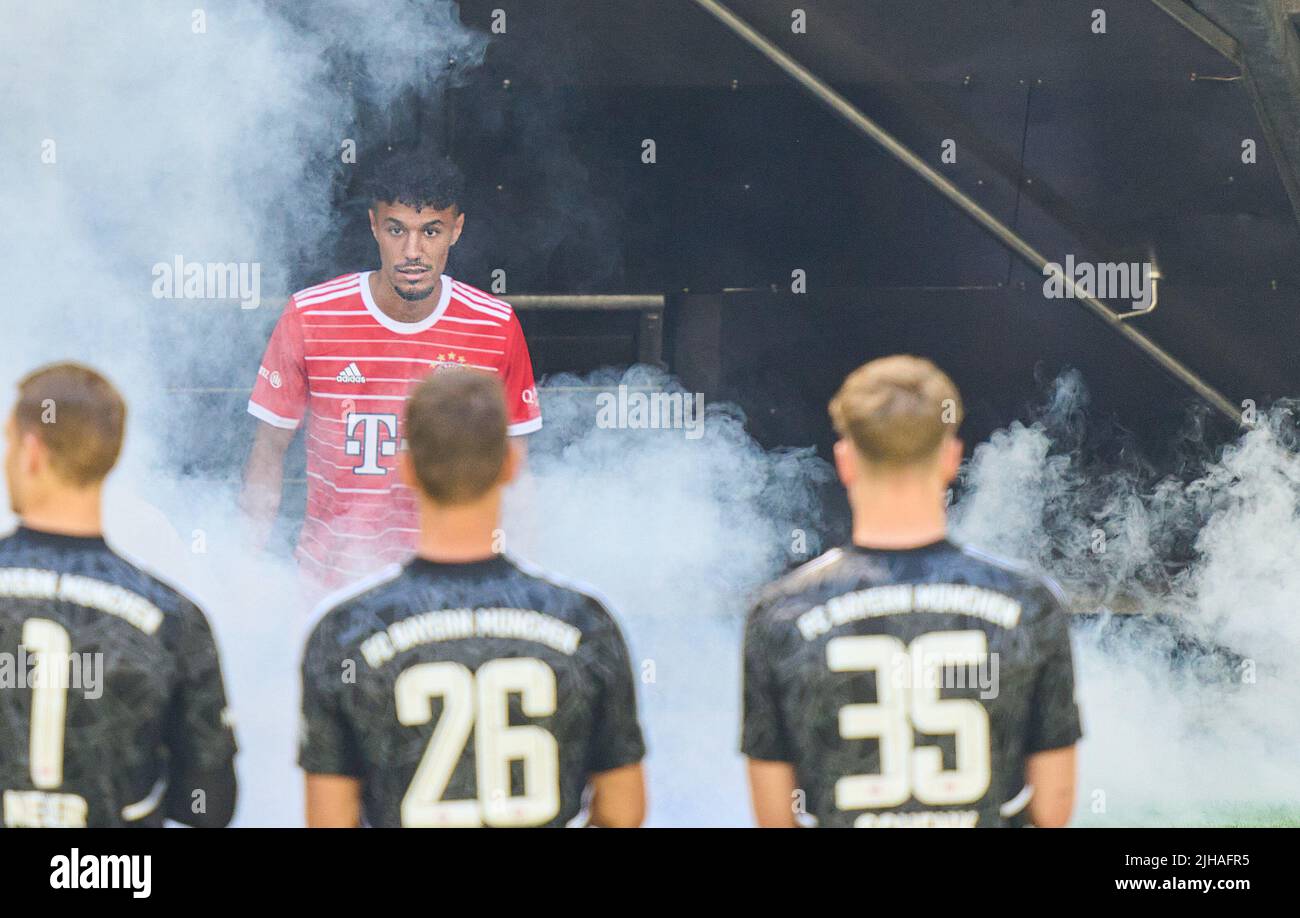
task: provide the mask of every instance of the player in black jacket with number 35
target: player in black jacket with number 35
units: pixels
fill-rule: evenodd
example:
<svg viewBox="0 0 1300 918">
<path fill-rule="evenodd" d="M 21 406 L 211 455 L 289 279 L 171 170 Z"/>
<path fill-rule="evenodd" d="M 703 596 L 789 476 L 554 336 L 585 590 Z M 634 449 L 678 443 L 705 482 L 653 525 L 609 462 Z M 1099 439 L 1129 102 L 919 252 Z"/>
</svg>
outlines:
<svg viewBox="0 0 1300 918">
<path fill-rule="evenodd" d="M 874 360 L 850 375 L 830 406 L 840 440 L 835 447 L 836 464 L 853 512 L 852 541 L 793 572 L 764 592 L 750 614 L 745 637 L 743 751 L 748 757 L 753 801 L 760 826 L 794 826 L 805 818 L 830 827 L 993 827 L 1029 820 L 1040 827 L 1066 824 L 1074 801 L 1075 743 L 1080 736 L 1065 604 L 1056 584 L 1022 566 L 954 544 L 946 536 L 944 492 L 959 467 L 962 448 L 954 433 L 961 420 L 961 401 L 950 379 L 929 361 L 906 355 Z"/>
</svg>

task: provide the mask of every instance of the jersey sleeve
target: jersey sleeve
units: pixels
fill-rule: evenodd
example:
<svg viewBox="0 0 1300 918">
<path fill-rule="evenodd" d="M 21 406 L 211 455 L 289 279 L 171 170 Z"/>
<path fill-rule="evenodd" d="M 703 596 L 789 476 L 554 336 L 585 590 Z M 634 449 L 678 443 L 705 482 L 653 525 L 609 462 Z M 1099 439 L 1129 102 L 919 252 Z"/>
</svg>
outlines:
<svg viewBox="0 0 1300 918">
<path fill-rule="evenodd" d="M 298 763 L 306 773 L 361 777 L 363 771 L 359 747 L 341 704 L 343 691 L 355 688 L 355 683 L 346 682 L 343 661 L 336 652 L 331 653 L 327 625 L 323 622 L 316 628 L 308 642 L 302 662 L 302 700 Z"/>
<path fill-rule="evenodd" d="M 512 311 L 506 345 L 506 364 L 503 380 L 509 415 L 508 434 L 515 436 L 534 432 L 542 426 L 540 407 L 529 351 L 518 318 Z"/>
<path fill-rule="evenodd" d="M 1047 596 L 1047 611 L 1041 623 L 1041 662 L 1036 681 L 1030 716 L 1026 750 L 1028 754 L 1071 746 L 1082 736 L 1079 711 L 1075 698 L 1073 661 L 1069 633 L 1069 615 L 1064 596 L 1056 585 L 1050 581 L 1045 584 Z"/>
<path fill-rule="evenodd" d="M 784 721 L 765 616 L 761 613 L 763 608 L 760 604 L 748 616 L 743 646 L 743 666 L 741 751 L 747 757 L 760 760 L 794 762 L 794 753 Z"/>
<path fill-rule="evenodd" d="M 258 370 L 258 375 L 248 405 L 248 412 L 264 422 L 283 429 L 297 429 L 305 412 L 308 392 L 301 321 L 294 301 L 290 300 L 274 329 Z"/>
<path fill-rule="evenodd" d="M 637 710 L 634 676 L 627 645 L 615 621 L 606 613 L 607 627 L 598 638 L 598 661 L 602 674 L 602 692 L 596 710 L 588 759 L 588 772 L 597 773 L 636 763 L 644 758 L 645 746 Z"/>
<path fill-rule="evenodd" d="M 198 607 L 187 603 L 183 611 L 176 651 L 177 676 L 167 730 L 167 744 L 170 754 L 170 767 L 174 776 L 197 771 L 219 771 L 231 763 L 237 750 L 215 639 L 205 616 Z"/>
</svg>

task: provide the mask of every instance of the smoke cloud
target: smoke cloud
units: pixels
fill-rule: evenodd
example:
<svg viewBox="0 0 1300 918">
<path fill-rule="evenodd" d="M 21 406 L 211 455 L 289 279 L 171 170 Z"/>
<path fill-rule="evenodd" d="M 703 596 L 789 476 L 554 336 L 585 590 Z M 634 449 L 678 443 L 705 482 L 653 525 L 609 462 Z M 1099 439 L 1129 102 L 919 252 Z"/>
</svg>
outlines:
<svg viewBox="0 0 1300 918">
<path fill-rule="evenodd" d="M 460 27 L 454 3 L 425 0 L 332 0 L 303 6 L 230 0 L 203 13 L 161 1 L 99 5 L 49 0 L 5 7 L 0 35 L 0 83 L 12 87 L 0 125 L 0 201 L 0 258 L 9 304 L 0 338 L 0 390 L 41 362 L 78 358 L 100 368 L 124 390 L 131 406 L 127 451 L 109 489 L 107 531 L 113 544 L 197 597 L 211 615 L 222 650 L 241 746 L 239 825 L 300 824 L 300 777 L 294 765 L 298 658 L 306 625 L 292 570 L 283 559 L 249 554 L 232 498 L 253 423 L 236 414 L 298 263 L 327 245 L 339 228 L 333 197 L 340 158 L 358 104 L 391 106 L 412 88 L 452 79 L 482 59 L 486 38 Z M 971 455 L 953 513 L 958 535 L 982 547 L 1033 561 L 1061 579 L 1084 607 L 1102 613 L 1076 630 L 1085 723 L 1079 821 L 1105 823 L 1224 821 L 1296 801 L 1300 697 L 1293 662 L 1300 639 L 1300 531 L 1293 414 L 1283 406 L 1211 462 L 1193 444 L 1176 478 L 1138 464 L 1101 467 L 1086 460 L 1086 394 L 1080 377 L 1065 376 L 1040 417 L 1003 429 Z M 750 592 L 819 546 L 819 491 L 831 469 L 808 451 L 763 452 L 746 434 L 738 411 L 711 404 L 698 441 L 677 430 L 610 430 L 597 427 L 593 393 L 623 384 L 673 391 L 676 383 L 654 370 L 635 369 L 551 380 L 542 397 L 547 426 L 531 442 L 531 473 L 508 495 L 507 549 L 597 587 L 610 600 L 632 647 L 650 746 L 651 824 L 744 825 L 749 819 L 738 739 L 740 621 Z M 155 297 L 155 265 L 186 262 L 258 264 L 262 306 L 243 310 L 235 299 Z M 193 444 L 211 442 L 214 455 L 195 461 Z"/>
<path fill-rule="evenodd" d="M 649 825 L 746 825 L 749 817 L 743 761 L 739 755 L 740 627 L 748 596 L 792 562 L 815 557 L 821 517 L 816 488 L 831 478 L 832 470 L 809 449 L 765 452 L 745 433 L 742 416 L 730 405 L 708 405 L 701 439 L 689 439 L 683 429 L 603 429 L 597 426 L 596 395 L 624 385 L 660 392 L 681 391 L 680 386 L 657 370 L 636 366 L 624 374 L 608 371 L 582 379 L 565 375 L 551 380 L 544 402 L 545 427 L 529 446 L 530 477 L 513 492 L 505 528 L 509 549 L 594 586 L 609 599 L 630 644 L 647 735 L 651 803 Z M 523 537 L 518 546 L 508 543 L 517 528 Z"/>
<path fill-rule="evenodd" d="M 1089 612 L 1074 630 L 1080 699 L 1085 725 L 1076 823 L 1148 825 L 1295 821 L 1300 789 L 1292 766 L 1300 749 L 1300 731 L 1294 716 L 1300 694 L 1294 659 L 1300 647 L 1300 620 L 1294 599 L 1300 589 L 1300 486 L 1294 405 L 1278 404 L 1250 430 L 1214 457 L 1190 436 L 1172 473 L 1133 463 L 1123 467 L 1085 460 L 1087 394 L 1080 376 L 1069 372 L 1057 380 L 1041 417 L 1029 424 L 1015 423 L 976 448 L 963 473 L 964 497 L 953 507 L 956 536 L 1009 556 L 1030 559 L 1062 582 L 1079 610 Z"/>
<path fill-rule="evenodd" d="M 291 566 L 281 558 L 251 556 L 234 504 L 238 471 L 253 429 L 241 405 L 297 264 L 331 242 L 340 221 L 333 202 L 342 142 L 350 138 L 358 106 L 385 109 L 412 89 L 454 79 L 481 61 L 486 39 L 461 27 L 452 2 L 331 0 L 302 8 L 236 0 L 199 14 L 160 1 L 95 7 L 55 1 L 7 8 L 0 36 L 0 80 L 16 88 L 0 131 L 6 162 L 0 189 L 11 218 L 0 224 L 0 254 L 11 305 L 0 344 L 0 387 L 7 391 L 24 372 L 54 359 L 80 359 L 102 370 L 124 391 L 131 409 L 127 447 L 108 489 L 106 531 L 112 545 L 200 600 L 215 625 L 241 744 L 239 825 L 301 824 L 301 778 L 294 765 L 298 693 L 296 669 L 307 624 Z M 815 552 L 818 514 L 812 488 L 828 471 L 808 450 L 766 454 L 749 439 L 735 410 L 710 405 L 703 439 L 688 440 L 680 430 L 601 430 L 595 424 L 594 390 L 619 383 L 672 391 L 674 383 L 654 370 L 635 369 L 581 380 L 565 377 L 542 393 L 547 426 L 531 443 L 532 474 L 509 497 L 510 550 L 600 586 L 620 615 L 638 666 L 650 744 L 654 823 L 744 822 L 744 786 L 737 753 L 738 617 L 746 593 L 780 571 L 800 529 L 799 551 Z M 158 298 L 156 265 L 254 262 L 259 267 L 261 306 L 244 310 L 235 297 Z M 716 759 L 728 762 L 725 784 L 715 780 Z"/>
<path fill-rule="evenodd" d="M 208 611 L 221 646 L 241 748 L 239 825 L 301 823 L 301 779 L 294 766 L 297 699 L 296 669 L 304 626 L 294 575 L 283 560 L 250 556 L 234 504 L 235 480 L 253 425 L 238 413 L 298 263 L 328 245 L 340 221 L 333 202 L 345 142 L 376 143 L 353 133 L 358 106 L 391 106 L 404 92 L 452 79 L 481 60 L 487 38 L 462 27 L 453 2 L 327 0 L 309 7 L 237 0 L 195 9 L 159 0 L 107 5 L 51 0 L 40 4 L 6 4 L 0 29 L 0 82 L 12 88 L 0 126 L 0 196 L 8 211 L 0 226 L 0 257 L 9 305 L 0 339 L 0 388 L 8 392 L 21 374 L 52 359 L 76 359 L 98 367 L 122 389 L 131 407 L 126 450 L 108 488 L 106 531 L 111 544 L 196 597 Z M 209 286 L 186 298 L 157 297 L 158 267 L 183 263 L 256 265 L 262 305 L 246 310 L 235 297 L 217 299 Z M 194 456 L 197 442 L 216 455 Z"/>
</svg>

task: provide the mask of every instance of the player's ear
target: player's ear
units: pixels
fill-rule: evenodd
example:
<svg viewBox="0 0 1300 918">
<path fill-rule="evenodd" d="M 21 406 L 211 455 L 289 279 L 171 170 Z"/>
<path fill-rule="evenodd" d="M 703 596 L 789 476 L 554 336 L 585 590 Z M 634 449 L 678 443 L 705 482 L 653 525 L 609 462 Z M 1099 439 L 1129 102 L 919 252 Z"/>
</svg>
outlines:
<svg viewBox="0 0 1300 918">
<path fill-rule="evenodd" d="M 833 451 L 836 469 L 840 482 L 847 488 L 853 484 L 857 477 L 858 472 L 856 451 L 849 440 L 841 438 L 834 445 Z"/>
<path fill-rule="evenodd" d="M 499 486 L 505 486 L 515 479 L 519 473 L 523 463 L 523 446 L 518 441 L 522 438 L 510 436 L 507 440 L 507 449 L 498 481 Z"/>
<path fill-rule="evenodd" d="M 44 443 L 35 433 L 29 431 L 21 435 L 19 446 L 20 466 L 28 476 L 39 476 L 49 466 L 49 454 L 48 449 Z"/>
<path fill-rule="evenodd" d="M 455 245 L 459 239 L 464 227 L 465 217 L 464 211 L 460 211 L 453 225 L 451 240 L 450 245 Z"/>
<path fill-rule="evenodd" d="M 961 440 L 954 436 L 944 441 L 941 454 L 941 474 L 945 485 L 949 483 L 955 479 L 959 471 L 963 455 L 964 446 Z"/>
<path fill-rule="evenodd" d="M 371 205 L 368 209 L 369 226 L 373 237 L 378 242 L 377 218 L 375 206 Z"/>
</svg>

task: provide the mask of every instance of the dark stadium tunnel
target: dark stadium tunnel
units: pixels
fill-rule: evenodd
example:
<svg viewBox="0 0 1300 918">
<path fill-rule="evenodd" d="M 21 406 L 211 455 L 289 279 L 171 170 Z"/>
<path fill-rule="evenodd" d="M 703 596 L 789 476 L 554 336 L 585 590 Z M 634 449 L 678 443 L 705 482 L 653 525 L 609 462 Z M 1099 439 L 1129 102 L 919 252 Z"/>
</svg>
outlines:
<svg viewBox="0 0 1300 918">
<path fill-rule="evenodd" d="M 362 131 L 374 147 L 423 143 L 458 159 L 469 176 L 469 229 L 452 259 L 457 276 L 486 287 L 500 267 L 510 293 L 666 293 L 665 358 L 689 388 L 741 404 L 764 445 L 830 445 L 825 402 L 846 370 L 877 354 L 903 350 L 932 356 L 953 374 L 968 401 L 967 442 L 977 442 L 1042 400 L 1045 385 L 1065 368 L 1078 368 L 1090 393 L 1089 424 L 1124 435 L 1159 462 L 1198 399 L 1075 301 L 1043 299 L 1041 277 L 881 149 L 850 129 L 689 0 L 657 3 L 552 1 L 511 9 L 507 32 L 492 37 L 484 65 L 434 98 L 409 98 L 401 111 L 362 112 Z M 788 3 L 736 0 L 731 6 L 1050 258 L 1136 262 L 1155 256 L 1164 275 L 1158 309 L 1136 326 L 1235 403 L 1267 404 L 1298 389 L 1289 345 L 1300 278 L 1300 238 L 1287 188 L 1292 178 L 1240 67 L 1152 1 L 1110 10 L 1107 34 L 1063 26 L 1063 17 L 1087 17 L 1091 6 L 1003 3 L 810 2 L 801 6 L 818 27 L 793 36 Z M 525 319 L 540 373 L 633 362 L 635 329 L 617 316 L 586 316 L 593 346 L 585 346 L 571 313 L 528 312 Z M 356 200 L 329 264 L 303 264 L 303 281 L 370 262 L 372 245 Z M 463 0 L 462 21 L 487 31 L 496 3 Z M 957 163 L 940 163 L 942 140 L 957 142 Z M 1244 138 L 1257 141 L 1257 163 L 1240 161 Z M 790 293 L 794 270 L 806 272 L 807 293 Z M 657 163 L 642 163 L 641 142 L 655 141 Z M 1214 422 L 1210 436 L 1231 437 L 1233 425 Z"/>
<path fill-rule="evenodd" d="M 495 293 L 493 271 L 505 271 L 503 295 L 663 294 L 662 360 L 689 390 L 742 407 L 751 433 L 765 447 L 813 445 L 826 458 L 833 439 L 825 404 L 847 372 L 872 357 L 903 350 L 931 357 L 952 375 L 967 402 L 962 435 L 969 449 L 1012 421 L 1031 419 L 1061 372 L 1078 370 L 1088 394 L 1079 449 L 1095 462 L 1177 470 L 1189 449 L 1207 455 L 1236 437 L 1238 429 L 1079 302 L 1042 296 L 1043 277 L 887 153 L 845 124 L 691 0 L 548 0 L 511 7 L 506 32 L 492 35 L 483 65 L 431 93 L 409 95 L 391 109 L 358 111 L 359 162 L 388 147 L 420 145 L 452 156 L 468 175 L 467 229 L 449 264 L 456 277 Z M 1300 391 L 1292 350 L 1300 276 L 1297 116 L 1284 93 L 1300 66 L 1295 30 L 1284 17 L 1266 27 L 1269 0 L 1146 0 L 1108 7 L 1104 35 L 1088 28 L 1093 4 L 1046 4 L 1016 0 L 908 2 L 813 0 L 799 4 L 815 27 L 793 34 L 790 3 L 732 0 L 731 7 L 1046 256 L 1098 262 L 1157 261 L 1162 274 L 1158 309 L 1131 322 L 1232 403 L 1260 407 Z M 635 362 L 646 332 L 635 314 L 558 309 L 520 311 L 539 378 Z M 348 216 L 332 250 L 304 258 L 292 275 L 297 287 L 372 264 L 375 255 L 358 189 L 364 171 L 335 163 L 338 204 Z M 461 0 L 462 22 L 490 33 L 496 1 Z M 826 488 L 828 540 L 844 536 L 845 503 L 834 486 Z M 956 163 L 939 158 L 944 140 L 956 141 Z M 250 379 L 253 358 L 225 372 Z M 1241 160 L 1246 139 L 1255 140 L 1256 162 Z M 654 141 L 656 162 L 642 162 L 646 139 Z M 349 61 L 338 59 L 337 80 L 350 80 Z M 791 292 L 796 270 L 806 278 L 806 292 Z M 192 456 L 219 455 L 195 443 Z"/>
</svg>

